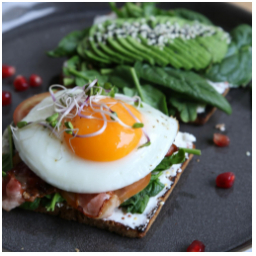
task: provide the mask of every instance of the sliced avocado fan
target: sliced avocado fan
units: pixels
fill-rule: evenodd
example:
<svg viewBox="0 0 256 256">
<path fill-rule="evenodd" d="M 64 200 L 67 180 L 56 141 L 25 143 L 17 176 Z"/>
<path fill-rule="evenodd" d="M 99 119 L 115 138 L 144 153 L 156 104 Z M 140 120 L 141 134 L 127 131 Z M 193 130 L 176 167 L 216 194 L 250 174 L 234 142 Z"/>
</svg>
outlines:
<svg viewBox="0 0 256 256">
<path fill-rule="evenodd" d="M 197 21 L 190 21 L 182 18 L 163 16 L 155 16 L 157 17 L 141 18 L 117 19 L 92 26 L 87 34 L 79 44 L 77 50 L 81 57 L 97 63 L 101 62 L 107 65 L 118 64 L 132 64 L 139 60 L 154 65 L 165 66 L 170 65 L 176 68 L 183 68 L 188 71 L 192 69 L 199 70 L 204 69 L 212 63 L 218 63 L 222 61 L 227 51 L 230 40 L 230 36 L 222 28 L 211 25 L 200 23 Z"/>
</svg>

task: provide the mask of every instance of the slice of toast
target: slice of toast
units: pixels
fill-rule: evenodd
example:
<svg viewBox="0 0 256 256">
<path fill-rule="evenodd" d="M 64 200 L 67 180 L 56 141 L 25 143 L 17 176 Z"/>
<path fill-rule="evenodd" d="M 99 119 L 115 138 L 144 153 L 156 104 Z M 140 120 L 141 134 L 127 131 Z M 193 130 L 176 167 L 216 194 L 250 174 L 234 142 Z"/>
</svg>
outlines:
<svg viewBox="0 0 256 256">
<path fill-rule="evenodd" d="M 85 224 L 110 231 L 110 232 L 114 232 L 120 235 L 128 237 L 136 237 L 141 238 L 145 236 L 161 210 L 163 204 L 167 199 L 170 195 L 178 181 L 181 175 L 192 158 L 194 156 L 190 154 L 188 158 L 181 166 L 181 171 L 177 172 L 176 176 L 168 178 L 173 182 L 170 188 L 166 191 L 164 195 L 160 197 L 158 203 L 154 209 L 147 215 L 147 221 L 145 225 L 141 225 L 135 228 L 131 228 L 120 223 L 112 220 L 97 219 L 93 219 L 86 216 L 81 212 L 71 207 L 64 203 L 58 206 L 55 206 L 55 210 L 52 212 L 48 212 L 45 207 L 40 207 L 35 210 L 37 212 L 45 213 L 58 216 L 65 219 L 77 221 L 81 223 Z"/>
</svg>

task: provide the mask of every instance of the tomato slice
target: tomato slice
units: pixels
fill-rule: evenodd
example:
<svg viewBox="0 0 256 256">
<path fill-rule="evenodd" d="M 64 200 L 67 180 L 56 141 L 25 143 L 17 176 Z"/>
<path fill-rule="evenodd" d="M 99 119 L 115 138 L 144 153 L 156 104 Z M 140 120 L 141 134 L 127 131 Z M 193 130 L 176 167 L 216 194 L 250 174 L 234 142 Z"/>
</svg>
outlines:
<svg viewBox="0 0 256 256">
<path fill-rule="evenodd" d="M 151 176 L 151 173 L 149 173 L 149 174 L 140 180 L 132 184 L 118 190 L 115 190 L 114 193 L 115 194 L 117 195 L 121 203 L 128 199 L 136 194 L 141 191 L 149 184 Z"/>
<path fill-rule="evenodd" d="M 15 125 L 23 119 L 29 112 L 33 107 L 39 103 L 45 98 L 50 96 L 50 93 L 48 92 L 44 93 L 43 93 L 35 95 L 27 99 L 18 105 L 14 112 L 13 116 L 13 120 Z"/>
</svg>

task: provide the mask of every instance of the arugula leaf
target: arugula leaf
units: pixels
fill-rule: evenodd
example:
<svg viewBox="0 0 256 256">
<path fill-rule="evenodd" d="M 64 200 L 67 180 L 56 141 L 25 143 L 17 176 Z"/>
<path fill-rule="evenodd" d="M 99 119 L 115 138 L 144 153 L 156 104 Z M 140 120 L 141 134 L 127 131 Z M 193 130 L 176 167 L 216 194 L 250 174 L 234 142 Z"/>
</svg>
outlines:
<svg viewBox="0 0 256 256">
<path fill-rule="evenodd" d="M 136 71 L 139 77 L 143 78 L 144 80 L 152 82 L 160 86 L 164 86 L 165 87 L 189 97 L 191 99 L 217 107 L 228 114 L 232 113 L 231 107 L 227 100 L 212 87 L 208 84 L 206 80 L 195 73 L 191 71 L 187 71 L 177 70 L 168 67 L 164 68 L 157 67 L 144 64 L 137 62 L 135 66 Z"/>
<path fill-rule="evenodd" d="M 197 117 L 197 108 L 199 104 L 197 103 L 186 100 L 182 100 L 172 96 L 167 100 L 169 100 L 169 104 L 170 104 L 175 108 L 176 108 L 179 113 L 180 117 L 181 120 L 186 123 L 187 122 L 193 122 Z"/>
<path fill-rule="evenodd" d="M 153 173 L 158 171 L 162 171 L 167 169 L 171 167 L 173 164 L 177 164 L 182 163 L 185 161 L 185 151 L 183 149 L 179 149 L 179 150 L 176 154 L 172 154 L 171 156 L 164 157 L 164 158 L 153 171 Z"/>
<path fill-rule="evenodd" d="M 23 203 L 20 207 L 27 210 L 34 210 L 38 208 L 40 204 L 41 198 L 37 198 L 32 202 L 27 202 Z"/>
<path fill-rule="evenodd" d="M 232 37 L 232 41 L 230 45 L 227 53 L 225 57 L 221 63 L 214 64 L 207 69 L 204 75 L 207 78 L 213 81 L 219 82 L 223 81 L 227 81 L 236 87 L 240 86 L 245 86 L 249 83 L 252 78 L 252 27 L 244 24 L 237 27 L 230 33 Z"/>
<path fill-rule="evenodd" d="M 144 211 L 147 205 L 149 200 L 149 196 L 144 191 L 140 192 L 127 200 L 121 204 L 121 207 L 126 209 L 125 210 L 128 212 L 134 213 L 138 213 L 142 214 Z"/>
<path fill-rule="evenodd" d="M 65 36 L 59 43 L 56 49 L 47 52 L 47 55 L 51 57 L 60 57 L 71 56 L 74 54 L 76 54 L 76 49 L 78 44 L 88 33 L 90 28 L 87 28 L 81 31 L 74 31 Z"/>
<path fill-rule="evenodd" d="M 164 184 L 160 182 L 158 178 L 154 180 L 150 180 L 149 184 L 148 185 L 145 189 L 145 193 L 150 197 L 154 197 L 155 196 L 161 191 L 162 191 L 165 186 Z"/>
<path fill-rule="evenodd" d="M 55 193 L 50 200 L 50 202 L 48 202 L 45 206 L 48 212 L 49 211 L 54 211 L 56 203 L 65 201 L 65 200 L 59 193 Z"/>
<path fill-rule="evenodd" d="M 169 168 L 174 164 L 176 164 L 181 163 L 185 161 L 185 152 L 183 149 L 179 149 L 178 153 L 174 154 L 169 157 L 165 157 L 161 162 L 152 172 L 150 181 L 146 188 L 141 191 L 121 204 L 121 207 L 127 211 L 127 212 L 136 213 L 143 213 L 148 203 L 150 197 L 154 197 L 155 196 L 161 191 L 164 189 L 165 185 L 160 182 L 159 178 L 162 174 L 162 171 L 167 169 Z"/>
</svg>

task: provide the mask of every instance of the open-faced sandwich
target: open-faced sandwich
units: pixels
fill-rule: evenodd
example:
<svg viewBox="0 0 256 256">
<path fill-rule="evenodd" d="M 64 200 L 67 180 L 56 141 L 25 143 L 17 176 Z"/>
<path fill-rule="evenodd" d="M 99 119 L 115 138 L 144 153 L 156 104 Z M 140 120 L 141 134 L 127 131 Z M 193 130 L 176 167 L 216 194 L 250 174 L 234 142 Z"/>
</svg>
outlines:
<svg viewBox="0 0 256 256">
<path fill-rule="evenodd" d="M 179 125 L 176 119 L 168 116 L 144 102 L 138 96 L 130 97 L 120 94 L 115 94 L 115 88 L 106 86 L 101 88 L 95 79 L 92 83 L 70 89 L 60 85 L 54 85 L 50 87 L 49 92 L 34 96 L 21 103 L 14 112 L 13 124 L 8 127 L 3 137 L 3 153 L 2 206 L 4 210 L 9 211 L 17 207 L 56 215 L 69 220 L 74 220 L 121 234 L 130 237 L 143 237 L 149 229 L 191 158 L 193 154 L 200 154 L 199 150 L 194 149 L 195 136 L 179 132 Z"/>
</svg>

